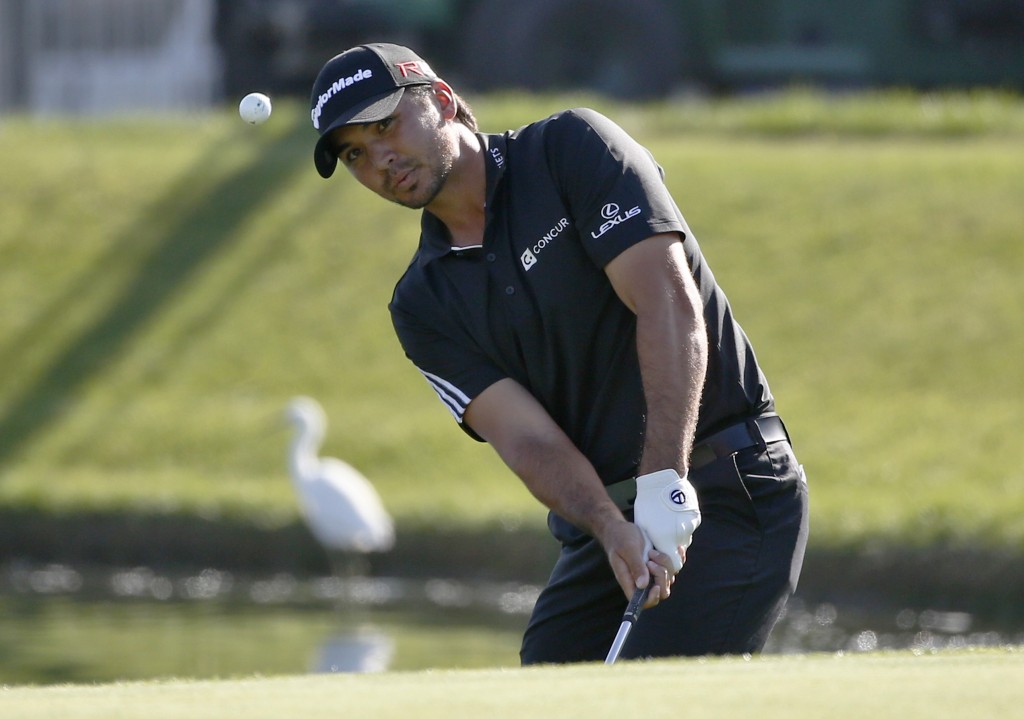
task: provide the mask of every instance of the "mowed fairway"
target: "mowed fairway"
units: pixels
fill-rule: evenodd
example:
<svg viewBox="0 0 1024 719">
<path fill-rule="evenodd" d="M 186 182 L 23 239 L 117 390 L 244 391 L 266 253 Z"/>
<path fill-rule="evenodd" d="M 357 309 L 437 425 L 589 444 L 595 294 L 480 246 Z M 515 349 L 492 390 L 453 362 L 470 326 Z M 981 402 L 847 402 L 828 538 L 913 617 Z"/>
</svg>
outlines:
<svg viewBox="0 0 1024 719">
<path fill-rule="evenodd" d="M 144 717 L 148 719 L 202 719 L 210 717 L 237 719 L 347 717 L 426 719 L 553 717 L 645 717 L 783 718 L 816 717 L 833 719 L 890 717 L 903 719 L 971 716 L 975 719 L 1019 716 L 1024 706 L 1024 651 L 992 651 L 916 655 L 909 653 L 800 656 L 671 661 L 525 669 L 316 676 L 197 682 L 178 681 L 108 685 L 0 689 L 0 716 L 9 719 Z"/>
</svg>

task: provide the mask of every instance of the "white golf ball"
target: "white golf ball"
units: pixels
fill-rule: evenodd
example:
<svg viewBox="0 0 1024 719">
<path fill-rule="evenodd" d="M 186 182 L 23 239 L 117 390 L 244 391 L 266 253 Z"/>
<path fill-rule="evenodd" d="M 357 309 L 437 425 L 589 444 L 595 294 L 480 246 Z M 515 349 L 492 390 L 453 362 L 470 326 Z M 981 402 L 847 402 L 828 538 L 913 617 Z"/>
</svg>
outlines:
<svg viewBox="0 0 1024 719">
<path fill-rule="evenodd" d="M 239 105 L 239 114 L 244 121 L 250 124 L 256 125 L 261 124 L 267 120 L 270 116 L 272 111 L 271 102 L 267 95 L 260 93 L 250 93 L 243 98 Z"/>
</svg>

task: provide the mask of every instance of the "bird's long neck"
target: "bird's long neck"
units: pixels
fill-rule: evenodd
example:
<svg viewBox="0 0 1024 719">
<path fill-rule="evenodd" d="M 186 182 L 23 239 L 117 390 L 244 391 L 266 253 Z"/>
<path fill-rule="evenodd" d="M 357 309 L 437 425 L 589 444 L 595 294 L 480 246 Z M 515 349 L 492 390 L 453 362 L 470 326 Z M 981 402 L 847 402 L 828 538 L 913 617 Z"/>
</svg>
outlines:
<svg viewBox="0 0 1024 719">
<path fill-rule="evenodd" d="M 289 455 L 289 465 L 293 477 L 308 477 L 313 474 L 319 461 L 317 454 L 322 441 L 323 433 L 323 428 L 312 424 L 305 424 L 298 429 L 291 443 Z"/>
</svg>

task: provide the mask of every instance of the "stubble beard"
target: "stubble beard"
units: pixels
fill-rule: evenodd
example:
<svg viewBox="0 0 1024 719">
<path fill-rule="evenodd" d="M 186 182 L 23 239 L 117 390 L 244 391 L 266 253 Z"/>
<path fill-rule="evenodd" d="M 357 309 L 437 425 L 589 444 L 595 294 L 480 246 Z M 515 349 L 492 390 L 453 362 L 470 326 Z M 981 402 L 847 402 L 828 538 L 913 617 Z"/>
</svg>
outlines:
<svg viewBox="0 0 1024 719">
<path fill-rule="evenodd" d="M 417 187 L 414 197 L 393 197 L 393 202 L 410 209 L 423 209 L 436 199 L 445 186 L 454 167 L 455 149 L 455 141 L 451 134 L 439 129 L 435 134 L 433 146 L 434 150 L 420 166 L 427 170 L 425 184 L 422 188 Z"/>
</svg>

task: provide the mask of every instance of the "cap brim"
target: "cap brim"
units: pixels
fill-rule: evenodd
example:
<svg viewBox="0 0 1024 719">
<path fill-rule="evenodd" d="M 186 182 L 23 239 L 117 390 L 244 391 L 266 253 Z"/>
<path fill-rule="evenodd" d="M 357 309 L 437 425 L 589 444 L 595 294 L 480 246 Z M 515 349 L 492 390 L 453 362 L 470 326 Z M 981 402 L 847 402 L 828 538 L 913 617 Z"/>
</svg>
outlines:
<svg viewBox="0 0 1024 719">
<path fill-rule="evenodd" d="M 338 128 L 346 125 L 378 122 L 392 113 L 398 105 L 404 95 L 405 87 L 399 87 L 384 94 L 372 97 L 356 105 L 340 115 L 321 133 L 314 150 L 314 163 L 319 174 L 325 179 L 332 176 L 337 166 L 337 158 L 329 140 L 330 134 Z"/>
</svg>

